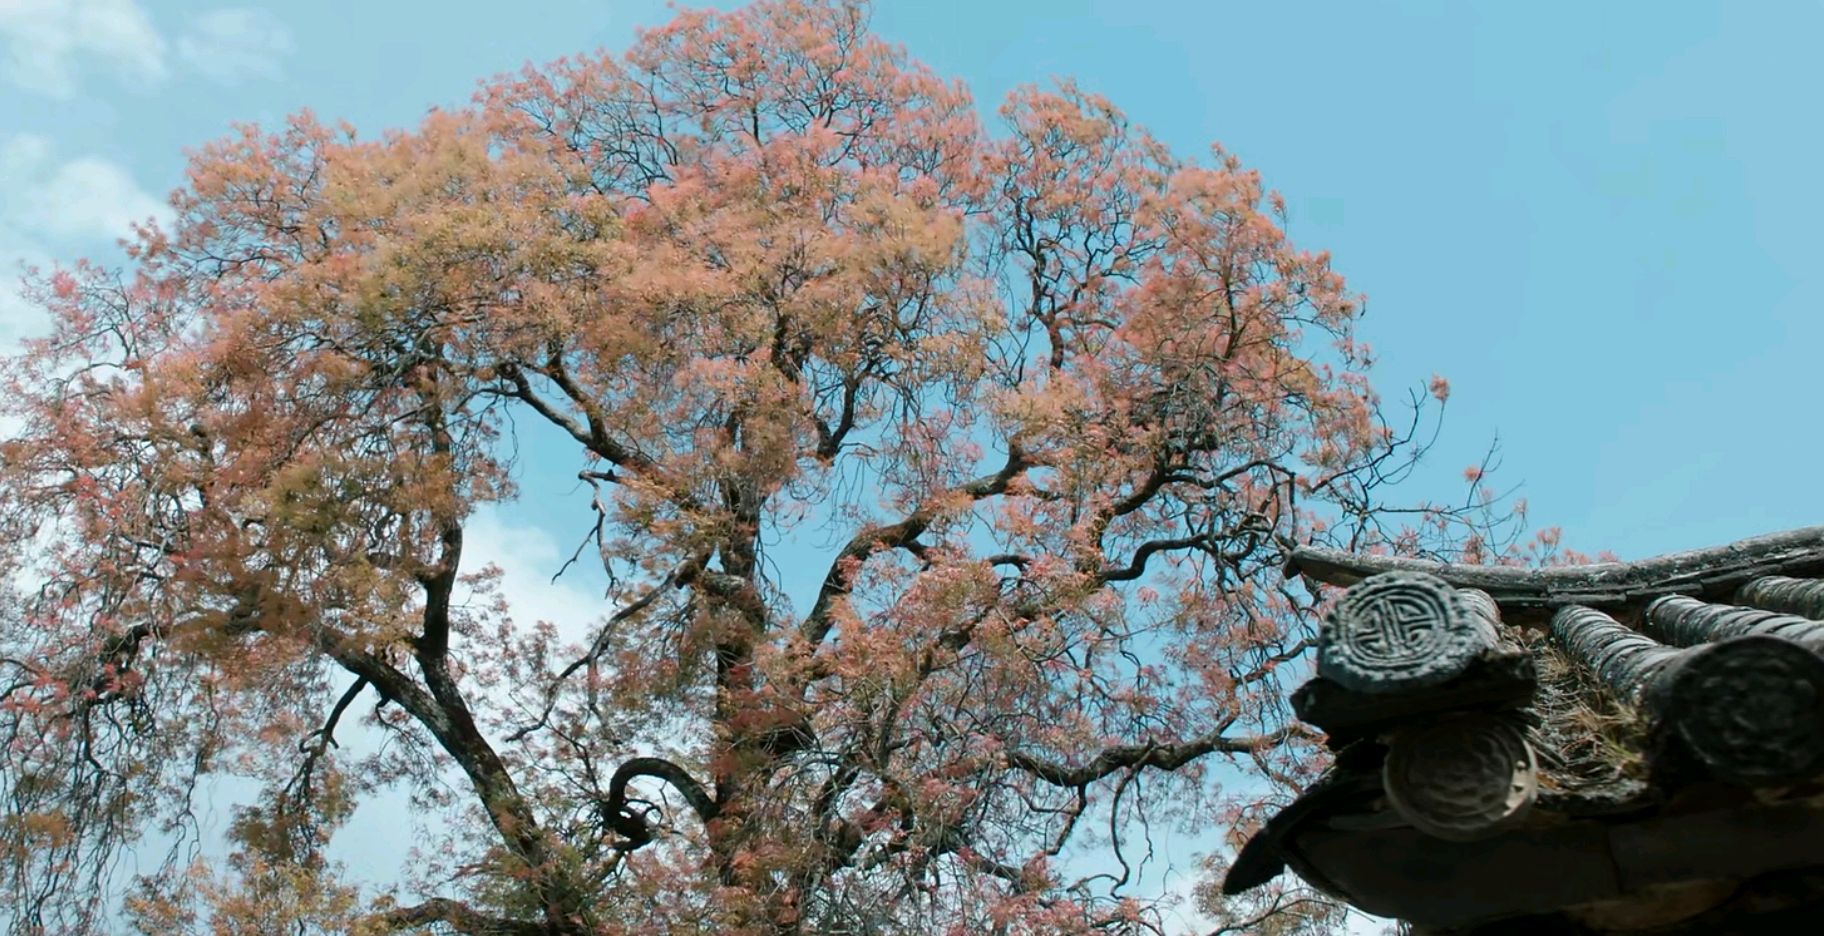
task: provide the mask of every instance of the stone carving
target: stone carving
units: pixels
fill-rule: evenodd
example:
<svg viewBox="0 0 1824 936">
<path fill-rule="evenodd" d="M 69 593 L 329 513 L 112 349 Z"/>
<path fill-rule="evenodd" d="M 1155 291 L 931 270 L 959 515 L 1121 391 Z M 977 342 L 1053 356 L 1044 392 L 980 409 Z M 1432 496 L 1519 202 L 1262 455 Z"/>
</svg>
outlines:
<svg viewBox="0 0 1824 936">
<path fill-rule="evenodd" d="M 1373 576 L 1350 588 L 1334 609 L 1322 632 L 1318 654 L 1318 674 L 1348 689 L 1373 693 L 1403 692 L 1437 685 L 1461 673 L 1471 662 L 1495 646 L 1492 623 L 1469 606 L 1457 591 L 1436 577 L 1420 573 L 1391 572 Z"/>
<path fill-rule="evenodd" d="M 1494 834 L 1524 817 L 1538 796 L 1536 756 L 1519 728 L 1508 720 L 1487 713 L 1461 713 L 1397 732 L 1391 740 L 1383 769 L 1384 789 L 1396 811 L 1422 833 L 1454 841 L 1468 841 Z"/>
<path fill-rule="evenodd" d="M 1724 640 L 1689 651 L 1689 657 L 1667 671 L 1663 686 L 1655 687 L 1657 713 L 1710 770 L 1720 779 L 1752 786 L 1778 785 L 1812 778 L 1824 772 L 1824 657 L 1779 637 L 1755 635 Z"/>
</svg>

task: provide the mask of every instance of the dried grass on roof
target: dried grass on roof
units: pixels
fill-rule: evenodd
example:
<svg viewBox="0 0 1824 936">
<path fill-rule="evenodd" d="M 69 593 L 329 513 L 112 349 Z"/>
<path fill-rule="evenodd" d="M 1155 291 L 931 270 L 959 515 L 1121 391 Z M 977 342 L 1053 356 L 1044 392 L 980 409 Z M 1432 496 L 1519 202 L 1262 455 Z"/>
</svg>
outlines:
<svg viewBox="0 0 1824 936">
<path fill-rule="evenodd" d="M 1547 789 L 1570 794 L 1609 792 L 1646 781 L 1648 770 L 1642 753 L 1646 748 L 1647 725 L 1643 716 L 1598 682 L 1592 672 L 1570 660 L 1541 633 L 1533 631 L 1522 640 L 1536 661 L 1539 684 L 1531 709 L 1537 720 L 1530 734 L 1540 757 L 1541 785 Z"/>
</svg>

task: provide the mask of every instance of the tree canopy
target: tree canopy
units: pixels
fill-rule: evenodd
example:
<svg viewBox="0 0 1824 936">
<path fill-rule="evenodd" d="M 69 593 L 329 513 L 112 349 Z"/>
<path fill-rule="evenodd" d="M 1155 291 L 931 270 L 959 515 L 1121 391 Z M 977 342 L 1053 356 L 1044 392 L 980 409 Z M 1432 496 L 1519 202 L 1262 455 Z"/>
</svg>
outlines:
<svg viewBox="0 0 1824 936">
<path fill-rule="evenodd" d="M 1070 84 L 1016 90 L 986 127 L 970 95 L 871 34 L 861 0 L 764 0 L 734 12 L 684 12 L 619 55 L 579 56 L 485 82 L 470 105 L 370 140 L 302 114 L 273 129 L 247 127 L 194 153 L 168 229 L 141 228 L 122 271 L 86 263 L 36 276 L 31 291 L 55 325 L 5 366 L 7 434 L 0 456 L 0 889 L 15 896 L 16 933 L 104 932 L 117 859 L 146 833 L 189 829 L 202 776 L 252 776 L 262 793 L 234 817 L 232 854 L 213 866 L 178 852 L 129 891 L 124 913 L 147 932 L 767 933 L 1042 933 L 1163 931 L 1165 916 L 1137 882 L 1151 826 L 1245 830 L 1264 802 L 1309 780 L 1322 758 L 1282 706 L 1322 601 L 1279 571 L 1296 543 L 1476 557 L 1495 549 L 1485 502 L 1388 510 L 1381 493 L 1420 454 L 1448 388 L 1438 379 L 1391 417 L 1367 382 L 1369 353 L 1353 336 L 1362 305 L 1323 255 L 1288 242 L 1282 201 L 1223 149 L 1179 159 L 1104 99 Z M 511 506 L 519 459 L 569 460 L 580 495 L 561 504 L 610 586 L 594 621 L 518 620 L 493 570 L 463 559 L 465 528 L 488 505 Z M 348 880 L 323 851 L 358 803 L 403 786 L 448 836 L 415 895 Z M 1335 911 L 1288 886 L 1206 911 L 1237 926 L 1262 913 L 1283 933 L 1324 929 Z M 776 566 L 815 559 L 816 590 L 794 603 Z M 335 742 L 356 729 L 385 739 L 357 757 Z"/>
</svg>

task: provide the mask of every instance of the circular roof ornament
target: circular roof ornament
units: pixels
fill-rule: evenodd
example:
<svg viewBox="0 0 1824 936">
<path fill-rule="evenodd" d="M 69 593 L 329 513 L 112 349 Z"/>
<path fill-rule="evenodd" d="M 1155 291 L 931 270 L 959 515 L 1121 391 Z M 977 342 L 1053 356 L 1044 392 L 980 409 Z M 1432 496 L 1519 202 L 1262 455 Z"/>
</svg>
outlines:
<svg viewBox="0 0 1824 936">
<path fill-rule="evenodd" d="M 1391 740 L 1383 768 L 1383 784 L 1388 799 L 1398 813 L 1420 831 L 1441 839 L 1468 842 L 1496 834 L 1524 818 L 1537 798 L 1537 761 L 1521 730 L 1510 721 L 1485 713 L 1462 713 L 1400 731 Z"/>
<path fill-rule="evenodd" d="M 1317 674 L 1348 689 L 1369 693 L 1401 692 L 1437 685 L 1457 675 L 1495 643 L 1491 625 L 1475 613 L 1453 587 L 1437 577 L 1422 573 L 1390 572 L 1372 576 L 1349 588 L 1326 620 L 1320 635 Z"/>
<path fill-rule="evenodd" d="M 1712 772 L 1724 780 L 1750 786 L 1782 785 L 1824 774 L 1824 658 L 1798 644 L 1774 636 L 1752 635 L 1723 640 L 1689 651 L 1689 657 L 1667 671 L 1664 685 L 1655 688 L 1661 716 Z"/>
</svg>

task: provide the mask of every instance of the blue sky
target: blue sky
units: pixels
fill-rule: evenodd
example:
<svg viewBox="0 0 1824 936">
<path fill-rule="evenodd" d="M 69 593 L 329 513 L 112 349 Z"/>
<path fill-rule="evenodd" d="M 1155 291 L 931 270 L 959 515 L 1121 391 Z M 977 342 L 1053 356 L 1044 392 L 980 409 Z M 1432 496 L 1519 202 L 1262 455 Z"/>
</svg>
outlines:
<svg viewBox="0 0 1824 936">
<path fill-rule="evenodd" d="M 1824 71 L 1809 45 L 1824 32 L 1824 5 L 1815 2 L 1243 3 L 1220 0 L 878 0 L 874 26 L 944 74 L 964 78 L 989 112 L 1013 85 L 1067 74 L 1105 94 L 1187 157 L 1219 139 L 1287 196 L 1296 241 L 1333 252 L 1338 268 L 1371 299 L 1362 334 L 1379 349 L 1378 384 L 1389 397 L 1439 371 L 1455 386 L 1441 446 L 1407 493 L 1413 498 L 1461 495 L 1461 473 L 1499 433 L 1506 483 L 1521 483 L 1536 525 L 1562 525 L 1569 545 L 1637 557 L 1824 521 L 1824 440 L 1813 414 L 1824 336 L 1819 119 L 1815 99 Z M 181 176 L 185 149 L 225 133 L 231 121 L 274 122 L 300 107 L 351 121 L 365 133 L 415 123 L 429 106 L 462 103 L 479 78 L 564 54 L 627 44 L 635 26 L 668 18 L 655 0 L 327 0 L 255 3 L 215 0 L 0 0 L 0 268 L 102 253 L 131 219 L 153 213 Z M 585 585 L 547 582 L 578 531 L 546 525 L 551 509 L 484 518 L 474 537 L 505 562 L 523 617 L 574 620 L 600 613 Z M 34 315 L 0 288 L 0 345 L 35 327 Z M 371 859 L 379 874 L 396 853 Z"/>
<path fill-rule="evenodd" d="M 1808 409 L 1824 328 L 1817 219 L 1824 211 L 1815 98 L 1824 70 L 1803 44 L 1824 31 L 1824 6 L 1816 3 L 1238 3 L 1219 0 L 879 0 L 875 27 L 942 72 L 965 79 L 988 109 L 1014 84 L 1072 74 L 1188 156 L 1219 139 L 1289 198 L 1295 239 L 1334 252 L 1338 268 L 1371 299 L 1363 333 L 1380 351 L 1378 382 L 1387 395 L 1440 370 L 1455 386 L 1443 443 L 1412 495 L 1454 495 L 1460 472 L 1498 432 L 1507 483 L 1520 482 L 1536 523 L 1563 526 L 1570 545 L 1635 557 L 1824 520 L 1824 493 L 1809 469 L 1824 453 Z M 428 106 L 463 102 L 478 78 L 566 53 L 626 45 L 635 26 L 665 21 L 665 5 L 647 0 L 316 2 L 219 6 L 219 0 L 0 0 L 0 266 L 104 252 L 112 234 L 179 182 L 185 151 L 244 119 L 270 123 L 303 106 L 371 132 L 415 122 Z M 0 297 L 0 339 L 32 328 L 29 312 Z"/>
</svg>

